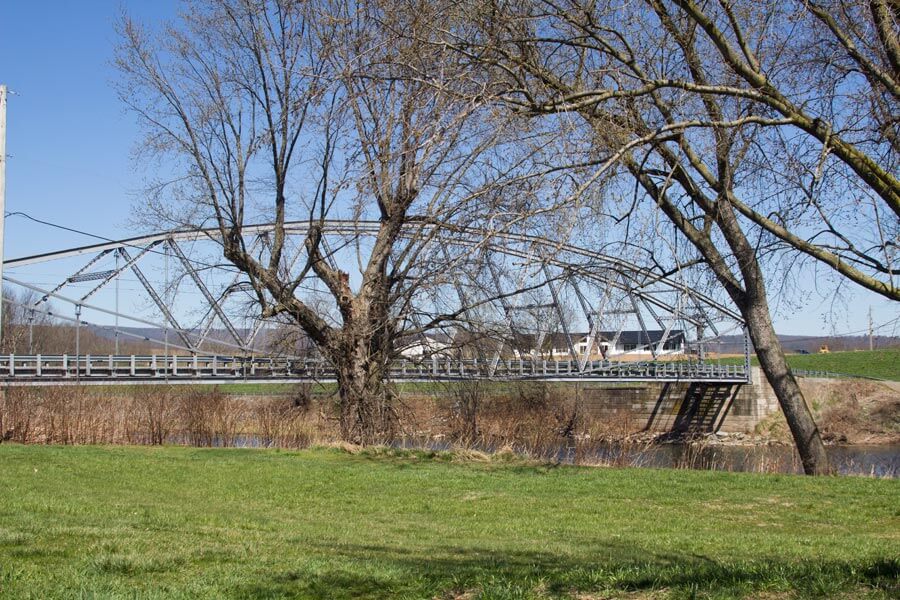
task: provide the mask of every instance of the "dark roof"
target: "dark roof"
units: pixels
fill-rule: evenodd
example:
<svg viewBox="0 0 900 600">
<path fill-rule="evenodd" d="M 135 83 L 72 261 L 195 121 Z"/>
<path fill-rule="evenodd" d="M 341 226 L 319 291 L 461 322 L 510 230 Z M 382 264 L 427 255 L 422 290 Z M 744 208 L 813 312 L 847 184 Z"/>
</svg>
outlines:
<svg viewBox="0 0 900 600">
<path fill-rule="evenodd" d="M 657 343 L 663 338 L 664 330 L 647 330 L 646 334 L 640 330 L 623 330 L 619 338 L 619 344 L 631 344 L 642 345 L 650 343 Z M 598 337 L 603 341 L 607 341 L 611 342 L 615 337 L 616 331 L 601 331 Z M 684 338 L 684 334 L 682 330 L 673 329 L 670 332 L 667 340 L 679 340 Z"/>
<path fill-rule="evenodd" d="M 641 330 L 624 330 L 619 334 L 618 345 L 630 344 L 640 346 L 657 343 L 662 340 L 665 330 L 647 330 L 646 334 Z M 509 334 L 505 337 L 504 341 L 520 349 L 533 349 L 537 343 L 538 336 L 534 334 L 518 333 L 514 335 Z M 547 334 L 544 338 L 544 348 L 566 349 L 567 343 L 565 333 L 556 332 Z M 684 340 L 684 331 L 672 329 L 667 339 L 667 343 Z M 602 331 L 598 333 L 598 341 L 612 342 L 616 335 L 616 331 Z M 572 332 L 571 336 L 573 344 L 577 344 L 588 336 L 590 332 Z"/>
</svg>

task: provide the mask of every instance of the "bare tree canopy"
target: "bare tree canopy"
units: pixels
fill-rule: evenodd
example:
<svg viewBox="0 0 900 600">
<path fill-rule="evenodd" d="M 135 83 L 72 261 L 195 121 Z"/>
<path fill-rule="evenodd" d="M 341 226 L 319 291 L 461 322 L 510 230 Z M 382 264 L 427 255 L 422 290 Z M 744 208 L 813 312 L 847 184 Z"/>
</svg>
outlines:
<svg viewBox="0 0 900 600">
<path fill-rule="evenodd" d="M 282 316 L 297 324 L 338 370 L 342 431 L 349 441 L 371 442 L 386 436 L 391 424 L 390 390 L 384 386 L 384 368 L 396 351 L 396 339 L 417 329 L 408 319 L 408 305 L 427 280 L 443 270 L 439 260 L 428 261 L 418 254 L 439 234 L 435 224 L 470 223 L 499 197 L 495 183 L 516 172 L 515 149 L 507 147 L 502 122 L 481 110 L 477 89 L 454 95 L 441 92 L 462 79 L 464 60 L 428 39 L 433 12 L 428 2 L 412 3 L 401 8 L 382 2 L 259 0 L 212 0 L 192 3 L 178 21 L 155 35 L 123 17 L 118 65 L 123 75 L 121 95 L 147 128 L 145 151 L 173 173 L 157 185 L 148 217 L 176 229 L 216 225 L 224 257 L 244 274 L 264 317 Z M 336 218 L 377 221 L 378 227 L 369 240 L 347 239 L 344 245 L 357 248 L 358 273 L 338 264 L 323 232 L 325 221 Z M 249 248 L 241 231 L 247 224 L 272 222 L 273 234 L 258 248 Z M 286 244 L 285 222 L 306 218 L 312 223 L 301 247 L 293 249 Z M 303 295 L 311 276 L 324 285 L 315 296 Z"/>
<path fill-rule="evenodd" d="M 153 34 L 124 17 L 118 63 L 123 76 L 121 95 L 148 128 L 144 152 L 170 174 L 156 186 L 149 217 L 174 228 L 217 227 L 224 257 L 244 274 L 264 317 L 281 316 L 298 325 L 339 370 L 342 430 L 348 439 L 373 442 L 390 427 L 390 394 L 382 377 L 399 339 L 476 310 L 439 315 L 424 325 L 411 322 L 412 300 L 447 271 L 447 261 L 476 260 L 475 253 L 453 257 L 434 248 L 441 231 L 462 225 L 536 227 L 549 232 L 605 230 L 597 236 L 650 257 L 661 275 L 700 262 L 742 314 L 766 375 L 780 399 L 808 473 L 828 470 L 822 442 L 776 338 L 769 310 L 766 270 L 798 258 L 891 299 L 900 299 L 895 263 L 900 223 L 897 139 L 897 10 L 894 2 L 811 2 L 562 0 L 451 3 L 332 0 L 207 0 L 192 3 L 176 24 Z M 358 273 L 339 266 L 323 232 L 326 220 L 340 216 L 379 224 L 370 241 L 346 240 L 357 251 Z M 247 246 L 242 231 L 248 223 L 273 222 L 273 233 L 259 248 Z M 299 249 L 288 244 L 284 225 L 294 218 L 312 222 Z M 303 283 L 312 276 L 324 287 L 305 297 Z"/>
<path fill-rule="evenodd" d="M 897 39 L 896 12 L 884 3 L 708 2 L 650 0 L 594 2 L 545 0 L 537 2 L 479 3 L 464 10 L 478 17 L 473 28 L 447 42 L 472 61 L 475 77 L 491 81 L 493 90 L 513 112 L 556 125 L 561 136 L 582 142 L 582 157 L 561 156 L 559 167 L 580 171 L 587 164 L 610 166 L 603 178 L 606 214 L 618 221 L 649 222 L 661 213 L 692 246 L 745 317 L 762 366 L 779 397 L 808 473 L 828 470 L 821 440 L 773 331 L 767 297 L 765 267 L 788 250 L 888 298 L 900 299 L 895 262 L 898 237 L 897 71 L 891 64 Z M 651 200 L 647 205 L 635 202 L 641 195 Z"/>
<path fill-rule="evenodd" d="M 475 39 L 459 39 L 459 47 L 480 61 L 494 64 L 505 77 L 497 92 L 524 113 L 553 115 L 575 111 L 607 124 L 602 131 L 617 148 L 660 148 L 671 156 L 669 163 L 655 170 L 666 181 L 688 180 L 712 199 L 724 193 L 730 205 L 759 235 L 763 250 L 786 247 L 887 298 L 899 299 L 897 252 L 900 218 L 898 163 L 898 72 L 891 61 L 897 44 L 897 9 L 887 2 L 711 2 L 593 2 L 544 0 L 503 5 L 503 15 L 490 22 Z M 478 12 L 490 19 L 500 9 L 484 8 Z"/>
</svg>

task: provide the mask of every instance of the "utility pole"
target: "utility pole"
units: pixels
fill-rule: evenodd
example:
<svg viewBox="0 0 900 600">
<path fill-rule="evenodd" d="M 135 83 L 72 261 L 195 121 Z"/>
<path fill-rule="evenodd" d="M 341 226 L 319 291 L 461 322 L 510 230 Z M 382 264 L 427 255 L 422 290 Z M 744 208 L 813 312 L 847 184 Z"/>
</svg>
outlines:
<svg viewBox="0 0 900 600">
<path fill-rule="evenodd" d="M 120 254 L 117 249 L 115 252 L 115 267 L 117 275 L 115 281 L 115 354 L 119 356 L 119 283 L 120 275 L 118 275 L 119 271 L 119 266 Z"/>
<path fill-rule="evenodd" d="M 7 87 L 0 83 L 0 340 L 2 340 L 2 321 L 3 313 L 2 290 L 2 273 L 4 254 L 3 255 L 5 220 L 5 186 L 6 164 L 7 160 L 6 153 L 6 118 L 7 96 Z"/>
<path fill-rule="evenodd" d="M 164 244 L 164 273 L 165 283 L 163 299 L 163 303 L 168 306 L 171 306 L 171 302 L 168 300 L 169 288 L 169 244 Z M 166 322 L 164 342 L 165 354 L 164 371 L 165 375 L 165 379 L 168 383 L 169 373 L 169 336 L 168 332 L 169 324 L 170 323 Z"/>
<path fill-rule="evenodd" d="M 75 361 L 76 373 L 76 384 L 80 384 L 80 338 L 81 312 L 82 308 L 81 304 L 76 304 L 75 309 L 76 323 L 75 340 L 76 362 Z"/>
<path fill-rule="evenodd" d="M 869 350 L 872 351 L 874 350 L 873 335 L 874 331 L 873 329 L 872 310 L 870 305 L 868 312 L 868 323 L 869 345 Z"/>
</svg>

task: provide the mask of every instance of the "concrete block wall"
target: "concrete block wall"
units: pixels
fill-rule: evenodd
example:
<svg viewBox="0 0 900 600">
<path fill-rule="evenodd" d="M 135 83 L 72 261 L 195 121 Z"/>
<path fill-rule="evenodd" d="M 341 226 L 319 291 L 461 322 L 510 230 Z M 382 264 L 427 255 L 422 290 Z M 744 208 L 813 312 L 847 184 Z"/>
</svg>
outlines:
<svg viewBox="0 0 900 600">
<path fill-rule="evenodd" d="M 684 405 L 689 395 L 690 383 L 638 383 L 633 384 L 585 384 L 581 396 L 584 409 L 594 417 L 617 423 L 631 431 L 649 430 L 654 431 L 671 431 L 680 412 L 687 409 Z M 724 432 L 751 432 L 760 421 L 780 408 L 774 393 L 757 367 L 752 367 L 751 384 L 733 387 L 730 402 L 725 402 L 719 413 L 716 430 Z"/>
</svg>

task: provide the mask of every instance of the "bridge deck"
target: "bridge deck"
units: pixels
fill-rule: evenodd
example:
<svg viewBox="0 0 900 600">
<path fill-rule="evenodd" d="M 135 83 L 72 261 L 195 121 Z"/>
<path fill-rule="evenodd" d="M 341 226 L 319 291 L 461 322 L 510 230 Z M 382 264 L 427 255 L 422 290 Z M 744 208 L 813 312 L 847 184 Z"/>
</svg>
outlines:
<svg viewBox="0 0 900 600">
<path fill-rule="evenodd" d="M 0 357 L 0 385 L 10 386 L 92 384 L 131 384 L 216 383 L 260 382 L 286 383 L 299 382 L 334 382 L 335 370 L 326 361 L 310 359 L 208 355 L 179 356 L 151 355 L 107 355 L 99 356 L 39 355 L 31 356 L 9 355 Z M 744 365 L 725 365 L 690 362 L 635 362 L 589 361 L 582 365 L 577 361 L 519 359 L 490 361 L 458 360 L 436 357 L 419 361 L 399 360 L 391 363 L 388 378 L 395 381 L 457 381 L 477 379 L 504 380 L 577 381 L 664 381 L 747 383 L 749 374 Z"/>
</svg>

